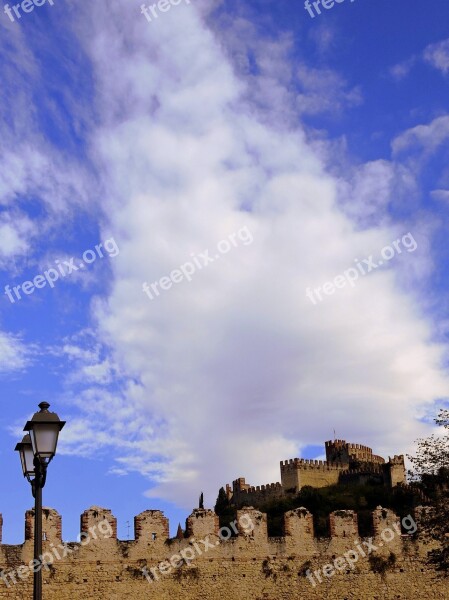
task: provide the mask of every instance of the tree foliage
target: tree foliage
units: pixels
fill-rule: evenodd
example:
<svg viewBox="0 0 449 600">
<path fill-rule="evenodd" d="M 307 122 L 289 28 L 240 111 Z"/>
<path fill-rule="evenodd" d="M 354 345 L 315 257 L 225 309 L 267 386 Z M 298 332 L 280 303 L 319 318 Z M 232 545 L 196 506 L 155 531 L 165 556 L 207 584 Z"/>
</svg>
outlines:
<svg viewBox="0 0 449 600">
<path fill-rule="evenodd" d="M 231 505 L 230 501 L 229 501 L 225 490 L 222 486 L 219 491 L 215 506 L 215 512 L 219 517 L 219 521 L 220 527 L 228 527 L 231 522 L 235 520 L 236 516 L 236 507 Z"/>
<path fill-rule="evenodd" d="M 409 456 L 413 466 L 411 474 L 412 479 L 420 485 L 424 493 L 430 498 L 431 509 L 423 511 L 419 523 L 421 537 L 425 536 L 429 541 L 433 541 L 435 547 L 429 551 L 429 562 L 449 576 L 449 410 L 441 409 L 435 420 L 436 424 L 443 429 L 440 435 L 432 435 L 427 438 L 418 440 L 418 444 L 416 456 Z"/>
<path fill-rule="evenodd" d="M 305 486 L 294 496 L 266 503 L 261 508 L 262 512 L 267 512 L 269 535 L 274 537 L 283 535 L 283 527 L 284 513 L 295 508 L 304 507 L 313 514 L 315 536 L 320 537 L 329 537 L 329 514 L 337 510 L 353 510 L 357 513 L 360 535 L 363 537 L 372 535 L 372 512 L 379 505 L 392 510 L 401 517 L 412 513 L 421 500 L 415 489 L 404 486 L 400 486 L 390 489 L 377 483 L 373 482 L 361 485 L 347 484 L 338 484 L 321 488 L 314 488 L 310 486 Z"/>
</svg>

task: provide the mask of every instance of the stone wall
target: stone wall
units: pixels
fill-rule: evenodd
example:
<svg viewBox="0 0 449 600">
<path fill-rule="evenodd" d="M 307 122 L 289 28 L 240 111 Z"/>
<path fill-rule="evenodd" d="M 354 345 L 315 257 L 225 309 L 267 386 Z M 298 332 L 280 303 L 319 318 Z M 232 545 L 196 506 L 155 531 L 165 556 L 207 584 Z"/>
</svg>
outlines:
<svg viewBox="0 0 449 600">
<path fill-rule="evenodd" d="M 233 489 L 232 500 L 235 506 L 259 506 L 268 502 L 282 499 L 285 495 L 283 486 L 280 482 L 257 486 L 250 486 L 244 483 L 242 487 L 240 483 L 241 481 L 245 482 L 244 478 L 241 478 L 233 482 Z"/>
<path fill-rule="evenodd" d="M 366 542 L 376 544 L 376 551 L 357 560 L 352 567 L 330 574 L 328 567 L 339 557 L 364 544 L 364 540 L 358 536 L 357 517 L 352 511 L 337 511 L 330 516 L 330 538 L 318 539 L 314 537 L 312 516 L 304 507 L 285 513 L 285 537 L 268 539 L 266 516 L 251 507 L 237 512 L 238 523 L 233 536 L 226 540 L 220 539 L 216 515 L 210 510 L 195 510 L 187 520 L 187 538 L 168 540 L 168 521 L 160 511 L 146 511 L 135 518 L 135 540 L 122 541 L 116 540 L 116 522 L 110 511 L 94 506 L 84 513 L 81 520 L 83 532 L 90 532 L 91 536 L 68 544 L 65 557 L 60 538 L 61 518 L 55 510 L 43 509 L 44 521 L 47 515 L 46 538 L 43 542 L 48 564 L 43 570 L 43 597 L 47 600 L 69 600 L 80 596 L 85 600 L 145 600 L 150 597 L 156 600 L 207 600 L 310 600 L 382 600 L 449 599 L 449 583 L 427 567 L 423 559 L 426 549 L 418 539 L 401 534 L 399 519 L 393 512 L 379 507 L 373 514 L 374 538 Z M 22 600 L 32 597 L 32 575 L 26 576 L 22 566 L 32 560 L 33 546 L 32 535 L 28 534 L 24 544 L 17 546 L 0 545 L 0 565 L 3 577 L 0 581 L 0 599 Z M 192 558 L 176 568 L 169 566 L 175 557 L 183 554 Z M 146 578 L 141 569 L 149 571 L 162 564 L 166 566 L 157 570 L 156 575 Z M 61 556 L 50 564 L 48 557 L 57 547 Z M 306 574 L 318 572 L 321 584 L 315 575 L 313 584 Z M 10 569 L 14 569 L 16 584 L 11 580 Z M 384 535 L 387 530 L 394 533 L 393 538 Z M 33 530 L 32 523 L 28 523 L 28 533 Z M 101 537 L 108 531 L 111 537 Z"/>
<path fill-rule="evenodd" d="M 329 463 L 326 461 L 319 460 L 299 459 L 298 458 L 280 462 L 281 474 L 281 479 L 284 490 L 293 490 L 298 491 L 305 486 L 311 486 L 317 488 L 324 487 L 338 483 L 340 473 L 348 466 L 337 463 Z"/>
</svg>

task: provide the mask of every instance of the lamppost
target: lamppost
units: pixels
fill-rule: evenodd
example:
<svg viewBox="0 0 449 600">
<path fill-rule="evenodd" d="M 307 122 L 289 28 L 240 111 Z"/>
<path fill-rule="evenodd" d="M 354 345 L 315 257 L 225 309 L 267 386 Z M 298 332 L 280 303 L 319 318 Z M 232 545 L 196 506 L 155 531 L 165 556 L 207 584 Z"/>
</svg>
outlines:
<svg viewBox="0 0 449 600">
<path fill-rule="evenodd" d="M 57 414 L 49 411 L 50 406 L 46 401 L 39 404 L 40 411 L 34 414 L 31 420 L 26 423 L 23 431 L 30 432 L 24 436 L 21 442 L 16 445 L 15 450 L 19 452 L 24 476 L 30 482 L 35 503 L 34 553 L 34 565 L 39 566 L 42 554 L 42 490 L 45 485 L 48 465 L 55 456 L 59 433 L 66 423 L 60 420 Z M 42 568 L 34 568 L 34 577 L 33 600 L 42 600 Z"/>
</svg>

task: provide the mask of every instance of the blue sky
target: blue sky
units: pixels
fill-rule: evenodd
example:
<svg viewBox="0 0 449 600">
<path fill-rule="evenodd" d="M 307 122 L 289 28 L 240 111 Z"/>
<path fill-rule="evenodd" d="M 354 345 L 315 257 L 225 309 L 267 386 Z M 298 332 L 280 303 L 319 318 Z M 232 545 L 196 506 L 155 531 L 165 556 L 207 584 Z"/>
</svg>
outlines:
<svg viewBox="0 0 449 600">
<path fill-rule="evenodd" d="M 165 510 L 174 532 L 195 505 L 203 489 L 207 506 L 213 506 L 219 487 L 242 475 L 255 485 L 279 480 L 279 461 L 296 456 L 321 458 L 324 442 L 333 435 L 370 446 L 383 455 L 412 452 L 415 439 L 433 431 L 432 417 L 448 400 L 449 267 L 448 236 L 449 196 L 449 9 L 446 1 L 347 0 L 311 18 L 300 0 L 185 1 L 149 22 L 141 12 L 141 2 L 96 0 L 95 4 L 56 0 L 12 21 L 0 10 L 1 85 L 0 90 L 0 261 L 2 297 L 0 304 L 0 377 L 3 401 L 0 448 L 3 469 L 1 503 L 6 544 L 23 541 L 23 514 L 33 503 L 13 449 L 24 424 L 43 399 L 67 422 L 44 492 L 44 503 L 62 513 L 64 539 L 75 540 L 81 512 L 93 504 L 110 507 L 119 520 L 119 536 L 125 540 L 135 515 L 148 508 Z M 214 257 L 221 241 L 233 238 L 232 249 L 151 300 L 142 290 L 210 249 Z M 322 286 L 372 255 L 377 260 L 394 241 L 403 243 L 388 263 L 327 295 Z M 18 298 L 10 290 L 60 265 L 65 275 Z M 324 300 L 311 302 L 305 290 L 319 288 Z"/>
</svg>

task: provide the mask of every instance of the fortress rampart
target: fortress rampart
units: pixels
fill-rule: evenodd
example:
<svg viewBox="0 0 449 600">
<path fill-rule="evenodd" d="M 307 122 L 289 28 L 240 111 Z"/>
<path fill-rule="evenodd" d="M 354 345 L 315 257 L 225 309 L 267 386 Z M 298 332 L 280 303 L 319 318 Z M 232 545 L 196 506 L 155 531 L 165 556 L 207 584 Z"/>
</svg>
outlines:
<svg viewBox="0 0 449 600">
<path fill-rule="evenodd" d="M 160 510 L 148 510 L 135 517 L 135 535 L 133 540 L 123 541 L 117 539 L 117 522 L 110 510 L 94 506 L 81 516 L 81 532 L 91 535 L 77 542 L 62 543 L 62 518 L 54 509 L 43 509 L 43 550 L 46 554 L 46 566 L 42 569 L 44 600 L 69 600 L 80 596 L 85 600 L 145 600 L 150 597 L 159 600 L 178 598 L 182 600 L 237 600 L 243 597 L 253 600 L 305 599 L 412 600 L 422 597 L 423 589 L 428 599 L 448 599 L 447 580 L 440 578 L 426 564 L 424 558 L 429 547 L 422 544 L 419 538 L 405 532 L 398 517 L 391 511 L 379 507 L 374 511 L 372 520 L 373 536 L 363 547 L 375 546 L 372 552 L 360 557 L 352 566 L 335 573 L 332 577 L 323 575 L 323 567 L 364 543 L 358 532 L 357 515 L 352 511 L 336 511 L 329 516 L 329 537 L 318 539 L 314 536 L 313 517 L 304 507 L 284 513 L 284 536 L 279 538 L 267 537 L 267 516 L 250 506 L 237 512 L 239 524 L 236 535 L 225 541 L 220 535 L 217 515 L 211 510 L 197 509 L 187 518 L 185 539 L 168 539 L 168 521 Z M 34 523 L 32 510 L 25 515 L 25 542 L 16 546 L 0 544 L 0 599 L 22 600 L 32 597 L 32 574 L 26 574 L 27 566 L 33 558 Z M 169 568 L 172 558 L 201 545 L 203 551 L 177 568 Z M 141 569 L 149 569 L 161 564 L 157 579 L 146 579 Z M 305 575 L 320 568 L 322 581 L 313 586 Z M 242 515 L 253 524 L 251 529 L 244 529 L 240 525 Z M 209 539 L 210 550 L 198 541 Z M 381 571 L 377 568 L 379 564 L 387 566 Z"/>
<path fill-rule="evenodd" d="M 325 441 L 326 460 L 319 460 L 296 458 L 280 461 L 281 483 L 276 483 L 259 486 L 250 486 L 243 477 L 233 481 L 232 490 L 230 485 L 226 485 L 227 498 L 237 507 L 251 504 L 257 507 L 261 507 L 268 502 L 280 499 L 285 496 L 298 493 L 303 487 L 308 486 L 319 488 L 337 484 L 363 484 L 374 481 L 390 488 L 406 483 L 404 455 L 396 455 L 387 462 L 380 456 L 374 455 L 372 449 L 365 445 L 349 443 L 344 440 Z"/>
<path fill-rule="evenodd" d="M 258 505 L 270 501 L 281 499 L 284 495 L 284 491 L 281 483 L 278 482 L 259 486 L 251 486 L 246 483 L 244 478 L 241 478 L 233 482 L 233 491 L 230 495 L 231 498 L 234 497 L 234 501 L 237 501 L 239 505 L 245 506 L 254 505 Z"/>
</svg>

